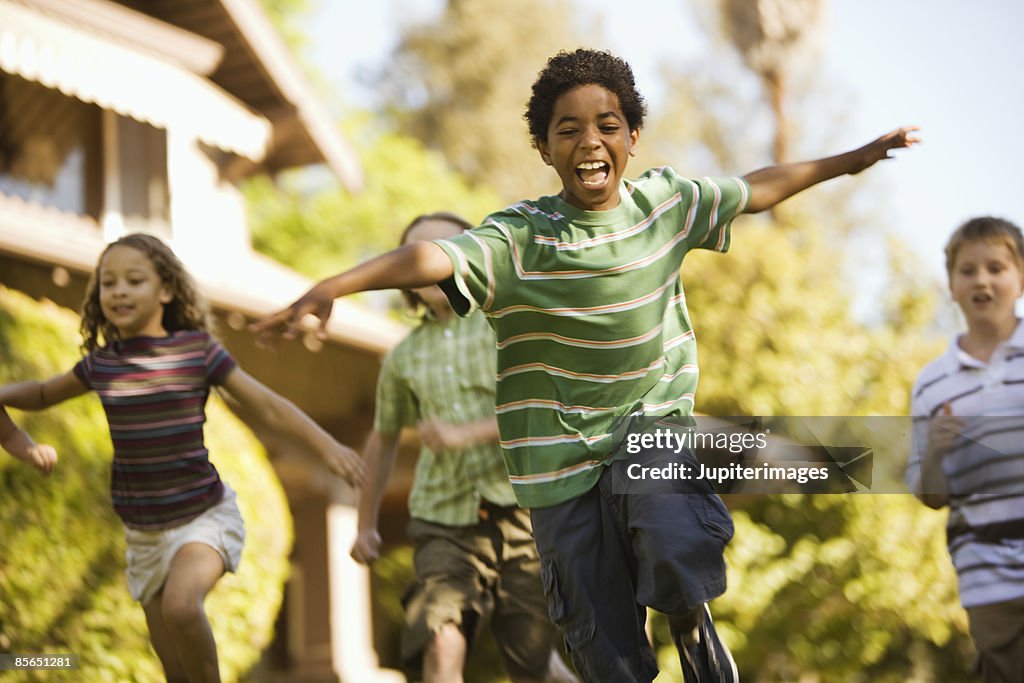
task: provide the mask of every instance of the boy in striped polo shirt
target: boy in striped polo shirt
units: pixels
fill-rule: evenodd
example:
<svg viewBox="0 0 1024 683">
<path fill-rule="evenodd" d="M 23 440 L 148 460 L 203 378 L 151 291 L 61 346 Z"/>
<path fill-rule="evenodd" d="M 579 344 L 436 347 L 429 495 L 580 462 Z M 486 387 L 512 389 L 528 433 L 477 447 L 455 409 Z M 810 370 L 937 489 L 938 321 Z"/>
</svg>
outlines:
<svg viewBox="0 0 1024 683">
<path fill-rule="evenodd" d="M 647 606 L 668 614 L 687 681 L 733 681 L 737 678 L 730 656 L 713 632 L 704 604 L 725 590 L 723 550 L 733 531 L 728 511 L 710 489 L 679 481 L 673 491 L 700 495 L 626 495 L 612 490 L 609 464 L 626 457 L 613 425 L 626 416 L 689 416 L 697 383 L 696 346 L 678 273 L 683 257 L 691 249 L 728 250 L 731 221 L 740 213 L 761 211 L 821 181 L 866 169 L 895 149 L 916 143 L 912 128 L 898 129 L 858 149 L 821 160 L 765 168 L 740 178 L 686 180 L 668 168 L 653 169 L 632 182 L 622 177 L 637 144 L 646 109 L 627 63 L 607 53 L 583 49 L 553 56 L 536 81 L 525 117 L 542 160 L 556 171 L 563 185 L 559 194 L 521 202 L 492 215 L 473 231 L 431 244 L 411 244 L 318 284 L 290 307 L 256 324 L 253 331 L 267 335 L 283 324 L 285 337 L 295 336 L 306 313 L 318 315 L 323 331 L 335 297 L 363 290 L 441 284 L 458 314 L 481 308 L 497 334 L 497 412 L 503 453 L 517 500 L 531 511 L 551 617 L 561 628 L 581 679 L 604 683 L 652 681 L 658 670 L 644 627 Z"/>
<path fill-rule="evenodd" d="M 1015 305 L 1024 292 L 1024 239 L 1018 227 L 1000 218 L 983 217 L 969 220 L 952 235 L 945 249 L 950 291 L 966 320 L 967 332 L 954 338 L 945 354 L 929 364 L 920 372 L 912 391 L 911 413 L 914 418 L 913 447 L 906 477 L 909 488 L 927 505 L 936 509 L 949 505 L 948 548 L 958 575 L 961 602 L 968 613 L 971 633 L 979 654 L 981 668 L 986 681 L 1005 683 L 1024 682 L 1024 323 L 1016 316 Z"/>
</svg>

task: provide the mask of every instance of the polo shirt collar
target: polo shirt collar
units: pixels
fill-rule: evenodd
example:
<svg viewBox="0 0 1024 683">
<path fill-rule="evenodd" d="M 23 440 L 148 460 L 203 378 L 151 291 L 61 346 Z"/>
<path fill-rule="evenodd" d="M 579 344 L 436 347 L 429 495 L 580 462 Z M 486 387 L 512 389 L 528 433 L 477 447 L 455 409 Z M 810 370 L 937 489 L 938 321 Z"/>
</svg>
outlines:
<svg viewBox="0 0 1024 683">
<path fill-rule="evenodd" d="M 987 367 L 985 363 L 975 358 L 960 348 L 959 343 L 960 335 L 956 335 L 949 344 L 945 358 L 949 370 L 956 371 L 962 367 L 979 368 Z M 1014 350 L 1024 350 L 1024 319 L 1018 319 L 1018 324 L 1013 334 L 1003 345 Z"/>
</svg>

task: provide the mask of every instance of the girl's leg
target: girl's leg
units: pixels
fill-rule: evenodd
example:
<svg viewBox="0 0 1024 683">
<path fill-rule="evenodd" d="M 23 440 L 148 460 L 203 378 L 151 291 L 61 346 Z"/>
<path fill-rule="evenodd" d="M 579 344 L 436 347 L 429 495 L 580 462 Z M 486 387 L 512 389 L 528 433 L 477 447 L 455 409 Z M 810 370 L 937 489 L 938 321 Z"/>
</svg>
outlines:
<svg viewBox="0 0 1024 683">
<path fill-rule="evenodd" d="M 179 659 L 175 643 L 163 619 L 161 604 L 164 593 L 160 592 L 143 607 L 149 631 L 151 642 L 163 667 L 167 683 L 188 683 L 188 679 L 184 669 Z"/>
<path fill-rule="evenodd" d="M 175 646 L 179 661 L 186 674 L 189 683 L 220 683 L 216 644 L 203 607 L 205 597 L 224 573 L 224 563 L 219 553 L 209 546 L 201 543 L 188 543 L 181 547 L 174 556 L 162 594 L 160 609 L 163 622 Z"/>
</svg>

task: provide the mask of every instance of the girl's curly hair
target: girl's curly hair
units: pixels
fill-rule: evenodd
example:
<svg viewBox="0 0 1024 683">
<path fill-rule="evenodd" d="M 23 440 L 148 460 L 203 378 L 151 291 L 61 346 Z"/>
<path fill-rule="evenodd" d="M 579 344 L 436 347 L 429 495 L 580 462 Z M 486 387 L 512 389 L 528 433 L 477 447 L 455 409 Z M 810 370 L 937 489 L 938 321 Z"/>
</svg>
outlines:
<svg viewBox="0 0 1024 683">
<path fill-rule="evenodd" d="M 169 332 L 188 330 L 210 332 L 212 328 L 208 305 L 200 294 L 194 281 L 178 258 L 168 246 L 157 237 L 142 233 L 134 233 L 122 237 L 106 246 L 100 257 L 88 284 L 82 307 L 80 331 L 83 339 L 82 349 L 86 354 L 94 351 L 102 344 L 107 344 L 119 338 L 118 329 L 104 316 L 100 303 L 100 270 L 104 259 L 109 251 L 115 247 L 129 247 L 143 253 L 152 263 L 162 283 L 172 295 L 172 300 L 164 306 L 162 325 Z"/>
<path fill-rule="evenodd" d="M 554 110 L 556 100 L 565 93 L 579 86 L 594 84 L 602 86 L 616 95 L 631 131 L 641 129 L 647 109 L 644 100 L 636 88 L 633 73 L 628 63 L 606 51 L 579 48 L 573 52 L 562 51 L 550 58 L 532 86 L 532 94 L 523 117 L 528 123 L 531 140 L 545 140 Z"/>
</svg>

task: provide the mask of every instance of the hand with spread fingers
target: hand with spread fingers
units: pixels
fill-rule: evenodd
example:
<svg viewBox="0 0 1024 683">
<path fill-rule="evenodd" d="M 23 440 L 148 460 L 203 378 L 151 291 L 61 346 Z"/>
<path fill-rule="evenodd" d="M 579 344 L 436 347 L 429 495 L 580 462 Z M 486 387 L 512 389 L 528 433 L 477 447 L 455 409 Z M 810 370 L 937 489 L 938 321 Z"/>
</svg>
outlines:
<svg viewBox="0 0 1024 683">
<path fill-rule="evenodd" d="M 904 126 L 883 135 L 861 148 L 862 153 L 858 164 L 848 172 L 852 174 L 856 174 L 870 167 L 879 161 L 894 158 L 890 153 L 894 149 L 908 148 L 922 142 L 921 137 L 914 134 L 921 129 L 917 126 Z"/>
<path fill-rule="evenodd" d="M 329 287 L 324 281 L 314 286 L 289 306 L 249 326 L 249 330 L 256 335 L 260 344 L 271 345 L 276 335 L 288 340 L 297 338 L 302 332 L 302 321 L 308 315 L 313 315 L 320 319 L 316 333 L 318 339 L 327 339 L 327 325 L 331 315 L 335 298 Z"/>
</svg>

